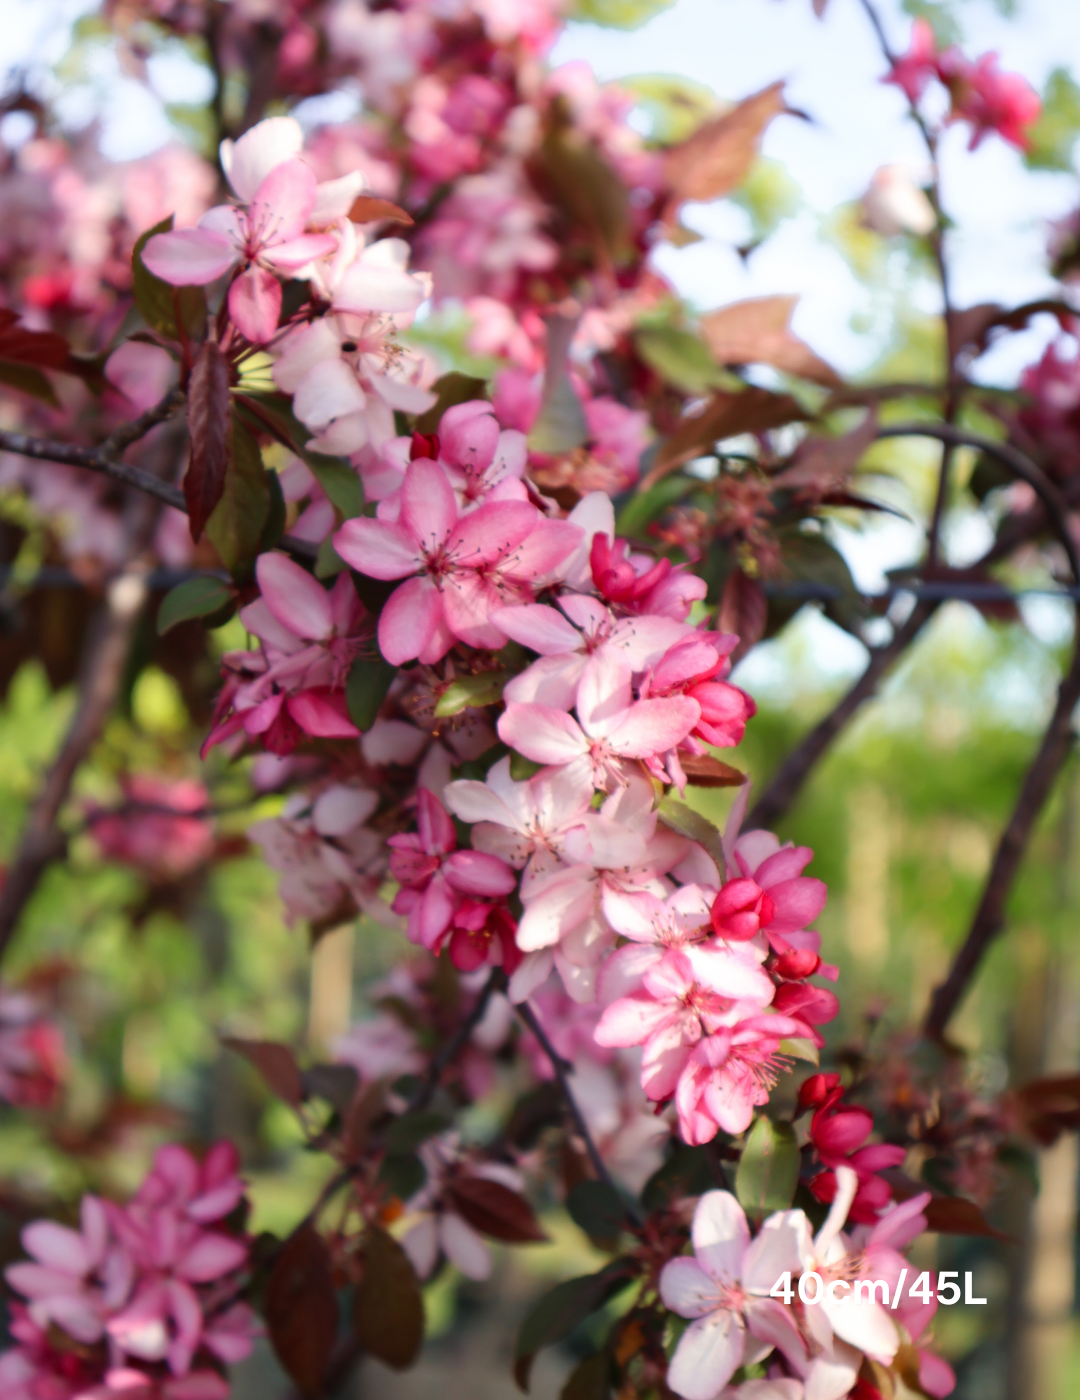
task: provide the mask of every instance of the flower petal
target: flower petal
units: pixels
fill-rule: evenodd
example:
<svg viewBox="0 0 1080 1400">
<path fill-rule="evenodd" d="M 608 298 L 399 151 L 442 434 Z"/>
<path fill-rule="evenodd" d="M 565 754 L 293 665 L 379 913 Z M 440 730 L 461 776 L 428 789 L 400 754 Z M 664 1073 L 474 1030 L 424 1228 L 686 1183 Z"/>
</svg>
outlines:
<svg viewBox="0 0 1080 1400">
<path fill-rule="evenodd" d="M 263 599 L 275 618 L 298 637 L 319 640 L 328 639 L 333 626 L 329 596 L 325 588 L 309 573 L 282 553 L 268 552 L 259 556 L 256 565 L 256 575 Z"/>
<path fill-rule="evenodd" d="M 745 1212 L 734 1196 L 729 1191 L 713 1190 L 704 1194 L 700 1199 L 694 1213 L 691 1235 L 695 1255 L 704 1270 L 714 1279 L 740 1280 L 742 1274 L 743 1260 L 750 1242 L 750 1234 Z"/>
<path fill-rule="evenodd" d="M 497 725 L 498 736 L 509 746 L 526 757 L 543 764 L 566 764 L 588 751 L 588 743 L 579 725 L 570 715 L 548 706 L 535 704 L 511 704 L 500 718 Z"/>
<path fill-rule="evenodd" d="M 683 1317 L 698 1318 L 716 1309 L 718 1293 L 715 1280 L 706 1273 L 694 1258 L 682 1256 L 672 1259 L 663 1267 L 659 1280 L 659 1293 L 665 1307 Z"/>
<path fill-rule="evenodd" d="M 723 1309 L 693 1321 L 680 1340 L 668 1368 L 667 1385 L 684 1400 L 714 1400 L 725 1387 L 742 1360 L 744 1344 L 744 1327 L 740 1318 L 731 1312 Z"/>
<path fill-rule="evenodd" d="M 401 524 L 362 517 L 346 520 L 333 537 L 334 548 L 345 561 L 360 572 L 374 578 L 389 580 L 405 578 L 414 573 L 422 562 L 413 537 Z"/>
<path fill-rule="evenodd" d="M 430 653 L 433 641 L 445 630 L 442 598 L 431 579 L 424 576 L 407 580 L 391 596 L 380 613 L 378 629 L 379 648 L 384 658 L 392 665 L 400 665 L 415 658 L 426 659 Z M 451 639 L 441 654 L 450 649 Z M 335 539 L 344 533 L 344 528 Z"/>
<path fill-rule="evenodd" d="M 273 273 L 253 265 L 232 282 L 228 295 L 229 313 L 234 324 L 244 337 L 254 345 L 265 344 L 272 339 L 277 329 L 282 305 L 282 286 Z"/>
<path fill-rule="evenodd" d="M 142 262 L 151 273 L 172 285 L 205 285 L 228 271 L 238 259 L 238 253 L 234 245 L 215 232 L 200 228 L 190 228 L 157 234 L 148 240 L 142 251 Z"/>
<path fill-rule="evenodd" d="M 303 132 L 298 122 L 293 117 L 272 117 L 257 123 L 236 141 L 222 144 L 222 164 L 233 190 L 242 202 L 251 201 L 268 174 L 276 167 L 299 156 L 303 146 Z"/>
</svg>

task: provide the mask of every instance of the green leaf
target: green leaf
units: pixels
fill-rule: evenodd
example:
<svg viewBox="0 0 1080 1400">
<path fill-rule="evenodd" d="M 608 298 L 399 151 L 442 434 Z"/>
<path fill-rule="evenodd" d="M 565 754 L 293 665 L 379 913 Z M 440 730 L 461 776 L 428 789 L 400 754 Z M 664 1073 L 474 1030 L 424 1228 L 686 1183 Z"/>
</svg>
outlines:
<svg viewBox="0 0 1080 1400">
<path fill-rule="evenodd" d="M 233 578 L 245 578 L 250 572 L 270 515 L 271 493 L 259 448 L 253 436 L 234 413 L 231 420 L 232 447 L 222 496 L 207 522 L 206 532 Z"/>
<path fill-rule="evenodd" d="M 356 470 L 342 461 L 314 453 L 306 453 L 304 460 L 328 498 L 345 520 L 362 514 L 365 503 L 362 483 Z"/>
<path fill-rule="evenodd" d="M 701 482 L 678 473 L 664 478 L 643 493 L 631 497 L 618 516 L 616 529 L 619 536 L 635 539 L 645 538 L 647 527 L 665 511 L 695 488 L 701 486 Z"/>
<path fill-rule="evenodd" d="M 396 1153 L 385 1156 L 377 1174 L 377 1180 L 402 1201 L 411 1199 L 424 1185 L 427 1179 L 427 1172 L 421 1159 L 414 1153 Z"/>
<path fill-rule="evenodd" d="M 724 370 L 720 367 L 703 341 L 693 332 L 672 326 L 659 326 L 638 329 L 634 334 L 633 341 L 638 354 L 665 382 L 690 394 L 699 395 L 720 384 L 727 378 Z"/>
<path fill-rule="evenodd" d="M 392 1154 L 410 1153 L 414 1151 L 432 1136 L 445 1130 L 451 1126 L 451 1119 L 441 1111 L 428 1109 L 405 1114 L 397 1118 L 387 1129 L 384 1139 L 386 1150 Z"/>
<path fill-rule="evenodd" d="M 42 370 L 34 366 L 10 361 L 0 361 L 0 384 L 17 390 L 53 407 L 60 407 L 52 385 Z"/>
<path fill-rule="evenodd" d="M 668 795 L 659 803 L 658 818 L 673 831 L 701 844 L 717 864 L 719 870 L 723 873 L 725 866 L 720 831 L 714 824 L 683 802 Z"/>
<path fill-rule="evenodd" d="M 175 287 L 152 274 L 143 264 L 141 254 L 150 237 L 172 230 L 174 219 L 172 215 L 141 235 L 134 245 L 132 259 L 133 292 L 137 308 L 148 325 L 167 339 L 179 340 L 181 325 L 188 339 L 201 339 L 206 329 L 207 309 L 205 295 L 201 287 Z"/>
<path fill-rule="evenodd" d="M 157 617 L 157 634 L 162 636 L 179 623 L 196 618 L 209 616 L 226 606 L 235 597 L 229 584 L 214 576 L 204 576 L 189 579 L 170 590 L 161 602 Z"/>
<path fill-rule="evenodd" d="M 277 545 L 285 531 L 287 509 L 279 476 L 276 471 L 267 471 L 266 482 L 269 493 L 269 508 L 266 521 L 259 541 L 258 552 L 263 553 L 272 549 Z"/>
<path fill-rule="evenodd" d="M 449 408 L 465 402 L 486 398 L 487 380 L 451 370 L 435 381 L 432 390 L 437 396 L 435 404 L 415 419 L 415 431 L 427 434 L 436 433 L 443 415 Z"/>
<path fill-rule="evenodd" d="M 337 552 L 333 545 L 333 536 L 323 539 L 319 547 L 314 570 L 315 576 L 320 579 L 326 579 L 335 577 L 348 567 L 346 563 Z"/>
<path fill-rule="evenodd" d="M 508 676 L 504 671 L 493 671 L 458 678 L 450 683 L 440 696 L 434 708 L 435 718 L 445 718 L 456 714 L 469 707 L 480 708 L 500 701 Z"/>
<path fill-rule="evenodd" d="M 363 1276 L 354 1296 L 353 1320 L 358 1340 L 363 1349 L 395 1369 L 406 1369 L 414 1363 L 422 1346 L 424 1331 L 424 1311 L 419 1282 L 411 1264 L 401 1245 L 381 1227 L 371 1225 L 365 1242 Z"/>
<path fill-rule="evenodd" d="M 649 1179 L 641 1193 L 642 1205 L 650 1212 L 669 1205 L 675 1198 L 700 1195 L 715 1185 L 711 1168 L 703 1148 L 675 1142 L 670 1146 L 668 1158 Z"/>
<path fill-rule="evenodd" d="M 514 1376 L 520 1388 L 527 1392 L 533 1359 L 538 1351 L 565 1338 L 588 1316 L 596 1311 L 632 1281 L 638 1270 L 636 1262 L 629 1259 L 617 1259 L 597 1273 L 567 1280 L 544 1294 L 533 1306 L 525 1318 L 518 1336 L 515 1351 Z"/>
<path fill-rule="evenodd" d="M 604 1182 L 593 1180 L 584 1180 L 574 1186 L 567 1199 L 567 1209 L 572 1219 L 594 1243 L 614 1249 L 623 1228 L 625 1217 L 624 1205 L 617 1192 Z"/>
<path fill-rule="evenodd" d="M 569 16 L 572 20 L 590 22 L 606 27 L 627 30 L 637 29 L 658 14 L 671 7 L 675 0 L 577 0 Z"/>
<path fill-rule="evenodd" d="M 1074 171 L 1073 152 L 1080 129 L 1080 89 L 1067 69 L 1058 67 L 1049 74 L 1043 96 L 1043 103 L 1039 118 L 1026 130 L 1030 145 L 1024 157 L 1028 168 L 1069 172 Z"/>
<path fill-rule="evenodd" d="M 801 1060 L 807 1061 L 815 1065 L 820 1065 L 820 1054 L 818 1048 L 812 1040 L 801 1038 L 793 1038 L 780 1041 L 780 1052 Z"/>
<path fill-rule="evenodd" d="M 735 1188 L 738 1199 L 752 1220 L 759 1222 L 767 1215 L 790 1207 L 798 1181 L 800 1157 L 795 1132 L 791 1124 L 776 1122 L 762 1115 L 756 1121 L 749 1132 L 736 1173 Z"/>
<path fill-rule="evenodd" d="M 372 727 L 397 672 L 396 668 L 379 656 L 373 659 L 357 658 L 349 672 L 346 689 L 346 702 L 349 716 L 358 729 L 365 732 Z"/>
<path fill-rule="evenodd" d="M 510 775 L 516 781 L 526 781 L 540 771 L 544 765 L 528 759 L 515 751 L 511 751 L 510 758 Z"/>
</svg>

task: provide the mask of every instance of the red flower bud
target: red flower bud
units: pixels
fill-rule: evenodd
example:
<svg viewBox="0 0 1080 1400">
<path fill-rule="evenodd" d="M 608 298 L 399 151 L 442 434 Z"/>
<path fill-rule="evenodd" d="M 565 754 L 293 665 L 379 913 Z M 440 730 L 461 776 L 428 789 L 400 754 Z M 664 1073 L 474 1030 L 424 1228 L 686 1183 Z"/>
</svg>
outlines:
<svg viewBox="0 0 1080 1400">
<path fill-rule="evenodd" d="M 410 450 L 410 461 L 422 458 L 437 461 L 440 449 L 438 434 L 426 434 L 413 431 Z"/>
<path fill-rule="evenodd" d="M 816 972 L 821 963 L 820 956 L 808 949 L 790 949 L 779 957 L 773 969 L 782 978 L 796 980 L 807 978 Z"/>
<path fill-rule="evenodd" d="M 840 1085 L 840 1075 L 833 1073 L 817 1073 L 808 1077 L 800 1087 L 798 1101 L 800 1112 L 811 1108 L 819 1108 L 825 1101 Z"/>
</svg>

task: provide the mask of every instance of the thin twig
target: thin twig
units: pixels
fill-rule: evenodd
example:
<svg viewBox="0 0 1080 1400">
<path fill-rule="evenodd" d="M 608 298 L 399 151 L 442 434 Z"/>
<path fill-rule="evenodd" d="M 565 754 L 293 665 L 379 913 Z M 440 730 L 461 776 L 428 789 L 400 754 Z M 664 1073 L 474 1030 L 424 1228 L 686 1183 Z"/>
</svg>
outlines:
<svg viewBox="0 0 1080 1400">
<path fill-rule="evenodd" d="M 181 511 L 186 510 L 183 494 L 180 489 L 135 466 L 114 460 L 97 450 L 29 436 L 21 433 L 0 431 L 0 451 L 8 451 L 37 460 L 43 460 L 88 470 L 139 490 Z"/>
<path fill-rule="evenodd" d="M 469 1014 L 446 1043 L 432 1060 L 424 1076 L 423 1082 L 407 1102 L 404 1112 L 416 1112 L 427 1106 L 437 1089 L 443 1072 L 462 1050 L 485 1014 L 492 995 L 505 990 L 507 985 L 506 975 L 501 967 L 495 967 L 492 971 Z"/>
<path fill-rule="evenodd" d="M 516 1005 L 515 1009 L 523 1022 L 535 1037 L 547 1057 L 577 1132 L 584 1142 L 587 1154 L 597 1178 L 613 1191 L 623 1204 L 627 1213 L 635 1223 L 640 1223 L 639 1213 L 618 1189 L 593 1139 L 569 1082 L 569 1074 L 573 1072 L 573 1066 L 560 1056 L 551 1041 L 530 1003 L 527 1001 Z"/>
<path fill-rule="evenodd" d="M 186 503 L 182 490 L 133 465 L 115 460 L 100 449 L 96 450 L 8 431 L 0 431 L 0 451 L 8 451 L 37 460 L 43 460 L 91 471 L 143 492 L 186 514 Z M 278 542 L 278 547 L 298 558 L 313 560 L 318 557 L 318 545 L 285 534 Z M 111 440 L 116 440 L 123 430 L 118 430 Z M 124 445 L 131 445 L 132 437 Z"/>
<path fill-rule="evenodd" d="M 746 818 L 745 829 L 771 828 L 788 812 L 814 767 L 859 708 L 874 695 L 902 654 L 909 648 L 936 611 L 946 592 L 930 584 L 923 589 L 916 587 L 917 605 L 887 645 L 873 649 L 867 668 L 831 711 L 790 751 Z M 1069 507 L 1059 490 L 1027 455 L 1010 444 L 991 439 L 950 424 L 912 423 L 880 428 L 877 439 L 912 436 L 930 437 L 953 448 L 967 445 L 997 458 L 1012 474 L 1025 481 L 1036 492 L 1067 553 L 1074 578 L 1080 578 L 1080 556 L 1070 533 L 1060 524 L 1067 518 Z M 1060 590 L 1063 596 L 1072 596 L 1073 590 Z M 972 601 L 982 600 L 972 593 Z"/>
</svg>

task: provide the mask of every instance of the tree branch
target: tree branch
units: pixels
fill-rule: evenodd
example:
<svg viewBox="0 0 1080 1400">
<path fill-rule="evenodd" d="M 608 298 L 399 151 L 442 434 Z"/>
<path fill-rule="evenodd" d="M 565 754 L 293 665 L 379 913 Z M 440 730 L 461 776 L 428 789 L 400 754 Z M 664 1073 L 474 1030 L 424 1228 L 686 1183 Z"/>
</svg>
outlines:
<svg viewBox="0 0 1080 1400">
<path fill-rule="evenodd" d="M 183 493 L 180 489 L 135 466 L 115 460 L 102 451 L 33 437 L 16 432 L 0 431 L 0 451 L 8 451 L 37 460 L 43 460 L 88 470 L 139 490 L 174 508 L 186 512 Z"/>
<path fill-rule="evenodd" d="M 918 602 L 904 623 L 898 627 L 889 643 L 872 651 L 869 663 L 861 676 L 829 713 L 790 751 L 749 813 L 744 823 L 744 829 L 773 828 L 789 809 L 801 791 L 812 770 L 860 707 L 876 694 L 880 686 L 900 657 L 914 641 L 939 605 L 935 602 Z"/>
<path fill-rule="evenodd" d="M 746 818 L 745 829 L 772 828 L 789 809 L 804 785 L 811 771 L 859 708 L 876 694 L 885 677 L 937 610 L 940 600 L 931 596 L 919 602 L 888 644 L 873 651 L 865 672 L 827 715 L 789 753 Z M 1070 507 L 1058 489 L 1026 454 L 1009 444 L 991 439 L 950 424 L 912 423 L 879 428 L 877 439 L 922 435 L 942 442 L 951 448 L 968 445 L 998 459 L 1008 470 L 1031 486 L 1036 492 L 1067 553 L 1075 581 L 1080 579 L 1080 559 L 1074 539 L 1064 525 Z M 993 547 L 984 558 L 994 557 Z"/>
<path fill-rule="evenodd" d="M 186 502 L 181 489 L 136 466 L 117 460 L 111 453 L 123 450 L 169 416 L 183 398 L 175 389 L 158 405 L 127 426 L 119 429 L 97 450 L 7 431 L 0 431 L 0 451 L 8 451 L 24 456 L 88 470 L 134 488 L 186 514 Z M 285 534 L 278 542 L 278 547 L 298 558 L 311 561 L 318 557 L 318 546 Z"/>
<path fill-rule="evenodd" d="M 578 1133 L 584 1142 L 587 1154 L 598 1179 L 611 1189 L 623 1204 L 625 1212 L 635 1224 L 641 1224 L 638 1214 L 615 1184 L 599 1152 L 569 1083 L 569 1074 L 573 1072 L 573 1067 L 558 1054 L 530 1003 L 526 1001 L 515 1006 L 518 1015 L 537 1040 L 549 1061 L 570 1115 Z"/>
<path fill-rule="evenodd" d="M 134 632 L 148 595 L 143 572 L 137 565 L 113 580 L 101 610 L 92 622 L 83 655 L 77 709 L 58 756 L 48 773 L 31 809 L 0 894 L 0 959 L 11 941 L 23 910 L 35 891 L 48 865 L 63 854 L 67 842 L 57 823 L 76 772 L 98 738 L 119 693 Z"/>
<path fill-rule="evenodd" d="M 998 844 L 984 891 L 967 936 L 952 965 L 945 981 L 934 990 L 923 1030 L 928 1037 L 939 1040 L 964 995 L 988 946 L 1003 928 L 1005 904 L 1035 824 L 1053 784 L 1072 748 L 1071 718 L 1080 697 L 1080 621 L 1078 617 L 1076 645 L 1070 667 L 1061 683 L 1054 712 L 1037 754 L 1024 779 L 1019 798 Z"/>
</svg>

